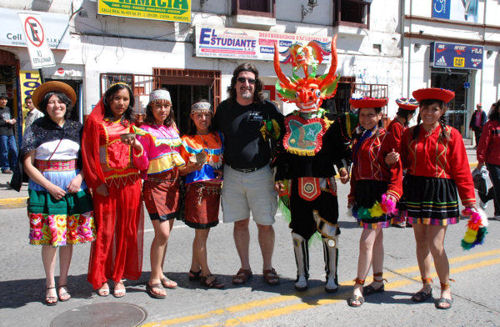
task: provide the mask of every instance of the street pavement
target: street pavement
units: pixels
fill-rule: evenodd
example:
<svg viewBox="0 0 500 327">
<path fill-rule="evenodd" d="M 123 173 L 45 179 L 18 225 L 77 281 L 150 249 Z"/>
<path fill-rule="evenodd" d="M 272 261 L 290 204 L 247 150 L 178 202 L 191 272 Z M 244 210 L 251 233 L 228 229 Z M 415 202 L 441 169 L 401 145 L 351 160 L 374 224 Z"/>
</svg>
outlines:
<svg viewBox="0 0 500 327">
<path fill-rule="evenodd" d="M 356 272 L 360 230 L 352 217 L 347 215 L 346 202 L 348 187 L 339 183 L 340 223 L 342 233 L 340 238 L 339 271 L 340 291 L 335 294 L 328 294 L 323 291 L 324 269 L 321 241 L 313 241 L 310 247 L 310 290 L 298 293 L 292 288 L 296 272 L 290 232 L 284 219 L 278 213 L 275 224 L 276 242 L 273 263 L 281 278 L 281 284 L 273 287 L 265 284 L 262 278 L 262 264 L 255 225 L 251 223 L 251 265 L 255 276 L 247 285 L 236 287 L 231 284 L 231 276 L 240 268 L 232 236 L 232 224 L 220 224 L 211 231 L 208 243 L 209 263 L 212 271 L 225 282 L 226 288 L 222 290 L 206 289 L 197 282 L 190 282 L 186 276 L 190 265 L 193 230 L 178 221 L 172 231 L 164 267 L 168 277 L 180 283 L 177 289 L 168 291 L 167 299 L 161 300 L 153 299 L 145 293 L 145 283 L 150 276 L 149 249 L 154 232 L 146 214 L 144 238 L 144 271 L 139 281 L 127 281 L 127 295 L 121 299 L 97 296 L 86 280 L 90 245 L 75 246 L 70 273 L 69 286 L 73 299 L 49 308 L 42 303 L 44 296 L 44 276 L 39 247 L 28 245 L 28 224 L 25 207 L 0 209 L 3 234 L 0 277 L 0 326 L 53 326 L 64 317 L 71 326 L 127 326 L 117 323 L 118 318 L 110 319 L 106 308 L 121 304 L 130 304 L 142 309 L 146 314 L 142 326 L 347 326 L 500 326 L 500 303 L 497 286 L 500 275 L 500 221 L 491 220 L 485 243 L 468 251 L 461 250 L 460 243 L 466 228 L 466 219 L 449 228 L 445 245 L 450 262 L 454 303 L 449 311 L 436 310 L 431 301 L 420 304 L 411 303 L 410 296 L 420 288 L 419 273 L 416 264 L 414 239 L 412 228 L 390 228 L 384 231 L 385 247 L 384 276 L 387 280 L 385 292 L 368 297 L 361 308 L 349 308 L 345 302 L 351 291 Z M 84 306 L 101 307 L 85 319 L 74 319 Z M 439 282 L 434 273 L 434 298 L 439 297 Z M 486 211 L 492 217 L 494 204 L 490 203 Z"/>
</svg>

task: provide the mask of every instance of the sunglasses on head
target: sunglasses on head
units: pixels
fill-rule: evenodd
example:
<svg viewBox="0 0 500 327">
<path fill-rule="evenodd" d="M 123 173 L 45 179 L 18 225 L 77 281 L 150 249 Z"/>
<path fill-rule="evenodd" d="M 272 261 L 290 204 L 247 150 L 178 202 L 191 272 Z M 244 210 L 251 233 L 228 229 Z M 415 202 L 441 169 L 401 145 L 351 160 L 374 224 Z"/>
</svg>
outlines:
<svg viewBox="0 0 500 327">
<path fill-rule="evenodd" d="M 241 83 L 245 83 L 245 81 L 248 81 L 249 84 L 255 84 L 256 80 L 255 79 L 240 77 L 239 78 L 238 76 L 237 81 Z"/>
</svg>

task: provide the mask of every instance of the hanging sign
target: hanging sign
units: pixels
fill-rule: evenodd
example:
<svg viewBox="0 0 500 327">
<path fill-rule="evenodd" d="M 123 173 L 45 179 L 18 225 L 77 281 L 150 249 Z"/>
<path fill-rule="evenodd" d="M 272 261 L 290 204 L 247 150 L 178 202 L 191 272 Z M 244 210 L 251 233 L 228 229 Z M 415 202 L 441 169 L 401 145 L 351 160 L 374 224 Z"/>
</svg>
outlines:
<svg viewBox="0 0 500 327">
<path fill-rule="evenodd" d="M 438 42 L 431 42 L 431 64 L 433 67 L 442 68 L 471 69 L 482 69 L 483 65 L 483 54 L 484 50 L 483 46 L 457 44 Z"/>
<path fill-rule="evenodd" d="M 144 19 L 170 21 L 186 22 L 187 23 L 191 22 L 191 0 L 98 0 L 98 14 L 105 15 Z"/>
<path fill-rule="evenodd" d="M 23 36 L 25 37 L 29 52 L 32 68 L 36 69 L 55 66 L 55 60 L 52 52 L 47 43 L 46 36 L 42 23 L 40 15 L 29 13 L 18 13 L 22 26 Z"/>
</svg>

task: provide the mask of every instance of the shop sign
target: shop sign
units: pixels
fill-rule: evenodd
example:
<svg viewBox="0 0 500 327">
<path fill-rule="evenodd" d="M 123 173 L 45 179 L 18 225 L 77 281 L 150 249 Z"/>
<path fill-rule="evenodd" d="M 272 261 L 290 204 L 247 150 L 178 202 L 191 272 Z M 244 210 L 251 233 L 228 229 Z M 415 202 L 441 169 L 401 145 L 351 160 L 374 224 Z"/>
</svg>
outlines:
<svg viewBox="0 0 500 327">
<path fill-rule="evenodd" d="M 191 0 L 98 0 L 98 14 L 143 19 L 168 21 L 191 22 Z"/>
<path fill-rule="evenodd" d="M 432 0 L 432 18 L 438 18 L 459 21 L 478 23 L 478 0 Z"/>
<path fill-rule="evenodd" d="M 331 37 L 326 37 L 275 32 L 240 29 L 217 27 L 210 27 L 196 26 L 196 56 L 201 57 L 223 58 L 234 59 L 269 60 L 273 60 L 274 54 L 274 45 L 277 41 L 279 52 L 284 51 L 295 43 L 300 43 L 304 45 L 311 41 L 315 40 L 323 43 L 326 51 L 323 58 L 323 62 L 329 62 Z"/>
<path fill-rule="evenodd" d="M 32 67 L 33 69 L 39 68 L 55 66 L 55 60 L 52 52 L 47 43 L 45 31 L 42 22 L 41 16 L 30 13 L 18 13 L 23 30 L 23 35 L 27 41 L 27 44 Z"/>
<path fill-rule="evenodd" d="M 482 69 L 483 65 L 483 56 L 484 48 L 481 46 L 457 44 L 438 42 L 433 42 L 431 45 L 431 66 L 438 68 L 474 69 Z"/>
<path fill-rule="evenodd" d="M 45 37 L 45 41 L 51 49 L 55 49 L 68 50 L 70 45 L 70 39 L 68 25 L 68 16 L 63 14 L 58 14 L 38 12 L 29 12 L 29 13 L 40 17 L 43 21 L 43 25 Z M 2 27 L 0 30 L 0 45 L 22 47 L 26 47 L 28 42 L 24 33 L 24 26 L 19 23 L 18 11 L 4 8 L 0 8 L 0 17 L 2 17 Z"/>
</svg>

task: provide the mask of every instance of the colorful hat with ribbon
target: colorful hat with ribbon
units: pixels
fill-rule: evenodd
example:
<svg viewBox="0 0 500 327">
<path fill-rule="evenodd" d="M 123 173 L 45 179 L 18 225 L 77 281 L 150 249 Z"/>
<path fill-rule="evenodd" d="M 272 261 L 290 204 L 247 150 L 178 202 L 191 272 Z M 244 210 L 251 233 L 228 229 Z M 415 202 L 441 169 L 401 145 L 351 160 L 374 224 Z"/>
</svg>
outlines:
<svg viewBox="0 0 500 327">
<path fill-rule="evenodd" d="M 69 85 L 63 82 L 57 81 L 49 81 L 42 84 L 36 88 L 32 95 L 32 99 L 33 103 L 36 108 L 40 109 L 40 105 L 43 99 L 47 93 L 52 92 L 59 92 L 65 94 L 70 100 L 72 105 L 74 106 L 76 102 L 76 94 L 73 88 Z"/>
<path fill-rule="evenodd" d="M 388 102 L 388 99 L 386 98 L 363 97 L 362 97 L 360 98 L 351 98 L 349 101 L 352 107 L 357 108 L 380 108 L 386 106 Z"/>
<path fill-rule="evenodd" d="M 412 94 L 415 99 L 419 102 L 430 99 L 443 101 L 445 103 L 449 103 L 455 96 L 455 92 L 454 92 L 450 90 L 439 88 L 422 88 L 424 89 L 419 89 L 413 92 Z"/>
<path fill-rule="evenodd" d="M 399 108 L 410 111 L 413 111 L 417 109 L 419 105 L 417 100 L 413 98 L 400 98 L 396 100 L 397 106 L 398 104 Z"/>
</svg>

